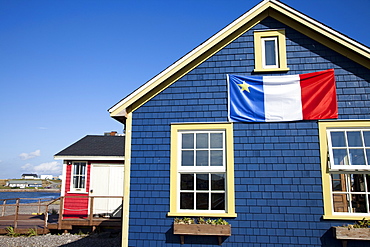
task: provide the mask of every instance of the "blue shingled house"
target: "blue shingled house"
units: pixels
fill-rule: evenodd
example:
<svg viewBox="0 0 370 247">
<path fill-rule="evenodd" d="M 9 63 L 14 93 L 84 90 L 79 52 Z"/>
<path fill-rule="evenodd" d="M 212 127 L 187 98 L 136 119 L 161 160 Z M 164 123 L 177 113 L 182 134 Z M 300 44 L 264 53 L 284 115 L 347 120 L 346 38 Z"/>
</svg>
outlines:
<svg viewBox="0 0 370 247">
<path fill-rule="evenodd" d="M 221 237 L 222 246 L 341 246 L 341 242 L 334 237 L 332 227 L 351 223 L 370 216 L 370 86 L 370 48 L 276 0 L 264 0 L 109 109 L 111 116 L 125 125 L 125 176 L 123 218 L 123 246 L 182 246 L 210 246 L 219 244 L 216 237 L 190 234 L 182 238 L 174 233 L 174 218 L 197 218 L 226 219 L 231 225 L 231 235 Z M 305 74 L 327 70 L 334 70 L 337 107 L 337 117 L 328 119 L 252 122 L 233 122 L 228 119 L 228 88 L 227 75 L 250 76 L 280 76 Z M 365 246 L 368 241 L 348 241 L 348 246 Z"/>
</svg>

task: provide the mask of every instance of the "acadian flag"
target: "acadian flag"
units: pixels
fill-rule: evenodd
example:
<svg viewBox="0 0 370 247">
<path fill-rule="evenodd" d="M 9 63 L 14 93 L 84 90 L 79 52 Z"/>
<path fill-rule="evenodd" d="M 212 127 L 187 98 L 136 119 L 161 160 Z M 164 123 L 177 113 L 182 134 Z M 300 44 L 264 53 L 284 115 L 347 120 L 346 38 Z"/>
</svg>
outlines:
<svg viewBox="0 0 370 247">
<path fill-rule="evenodd" d="M 230 122 L 267 122 L 290 121 L 305 120 L 328 119 L 338 118 L 338 113 L 334 69 L 325 70 L 325 71 L 296 75 L 270 76 L 246 76 L 228 75 L 228 116 Z"/>
</svg>

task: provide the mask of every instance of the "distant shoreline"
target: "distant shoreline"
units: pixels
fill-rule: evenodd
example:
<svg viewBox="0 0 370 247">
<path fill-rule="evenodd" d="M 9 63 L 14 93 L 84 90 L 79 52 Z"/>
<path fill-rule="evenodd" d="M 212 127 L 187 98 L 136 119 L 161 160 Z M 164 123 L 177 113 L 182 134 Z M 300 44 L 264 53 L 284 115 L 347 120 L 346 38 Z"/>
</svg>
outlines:
<svg viewBox="0 0 370 247">
<path fill-rule="evenodd" d="M 61 191 L 58 189 L 0 189 L 0 192 L 49 192 L 58 193 Z"/>
</svg>

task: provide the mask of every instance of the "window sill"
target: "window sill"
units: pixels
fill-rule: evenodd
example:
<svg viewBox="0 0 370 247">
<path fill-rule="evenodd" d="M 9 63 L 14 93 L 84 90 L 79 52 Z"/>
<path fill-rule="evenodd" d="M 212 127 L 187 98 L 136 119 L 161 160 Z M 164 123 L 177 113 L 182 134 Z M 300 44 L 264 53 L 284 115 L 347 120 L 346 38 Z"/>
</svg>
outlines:
<svg viewBox="0 0 370 247">
<path fill-rule="evenodd" d="M 88 192 L 84 191 L 69 191 L 66 193 L 71 194 L 90 194 Z"/>
<path fill-rule="evenodd" d="M 345 166 L 336 166 L 329 169 L 330 172 L 369 172 L 370 170 L 368 165 L 364 166 L 366 165 L 361 166 L 359 165 L 353 165 L 351 166 L 347 165 Z"/>
<path fill-rule="evenodd" d="M 258 72 L 256 73 L 265 72 L 284 72 L 289 71 L 289 68 L 274 68 L 266 69 L 260 68 L 258 69 L 254 69 L 253 72 Z"/>
<path fill-rule="evenodd" d="M 370 214 L 362 214 L 360 215 L 323 215 L 323 219 L 334 220 L 362 220 L 364 217 L 367 218 L 370 216 Z"/>
<path fill-rule="evenodd" d="M 237 217 L 237 214 L 235 213 L 209 213 L 195 212 L 180 212 L 182 213 L 176 212 L 168 212 L 167 216 L 184 217 L 228 217 L 233 218 Z"/>
</svg>

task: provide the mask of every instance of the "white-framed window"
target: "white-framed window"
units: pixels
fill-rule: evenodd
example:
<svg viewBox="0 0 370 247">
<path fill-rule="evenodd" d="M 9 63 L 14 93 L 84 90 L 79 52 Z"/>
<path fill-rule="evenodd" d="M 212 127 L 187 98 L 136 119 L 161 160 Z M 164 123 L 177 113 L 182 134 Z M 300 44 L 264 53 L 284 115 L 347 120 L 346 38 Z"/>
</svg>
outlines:
<svg viewBox="0 0 370 247">
<path fill-rule="evenodd" d="M 324 218 L 331 219 L 346 219 L 357 220 L 370 216 L 370 121 L 363 120 L 353 121 L 319 121 L 320 144 L 324 203 Z"/>
<path fill-rule="evenodd" d="M 171 150 L 170 209 L 169 216 L 193 216 L 226 217 L 236 217 L 235 209 L 234 186 L 233 147 L 233 132 L 231 123 L 203 123 L 171 124 Z"/>
<path fill-rule="evenodd" d="M 327 138 L 328 138 L 330 169 L 333 170 L 350 170 L 354 171 L 357 170 L 363 171 L 370 170 L 370 129 L 335 129 L 327 129 Z"/>
<path fill-rule="evenodd" d="M 212 130 L 210 131 L 179 131 L 178 134 L 180 157 L 178 167 L 179 178 L 178 180 L 180 189 L 179 192 L 179 212 L 191 210 L 194 211 L 203 211 L 225 213 L 226 176 L 225 155 L 225 131 Z"/>
<path fill-rule="evenodd" d="M 87 166 L 87 162 L 74 162 L 72 163 L 71 176 L 72 176 L 71 183 L 71 190 L 74 191 L 85 191 L 86 189 L 86 182 Z"/>
<path fill-rule="evenodd" d="M 330 128 L 327 129 L 327 133 L 329 152 L 329 162 L 332 190 L 333 209 L 334 213 L 369 213 L 370 178 L 370 168 L 369 164 L 370 154 L 370 129 L 352 128 L 346 129 Z"/>
<path fill-rule="evenodd" d="M 265 69 L 273 68 L 277 68 L 279 67 L 279 63 L 278 44 L 278 37 L 274 36 L 276 37 L 263 37 L 261 38 L 262 52 L 262 67 Z"/>
</svg>

